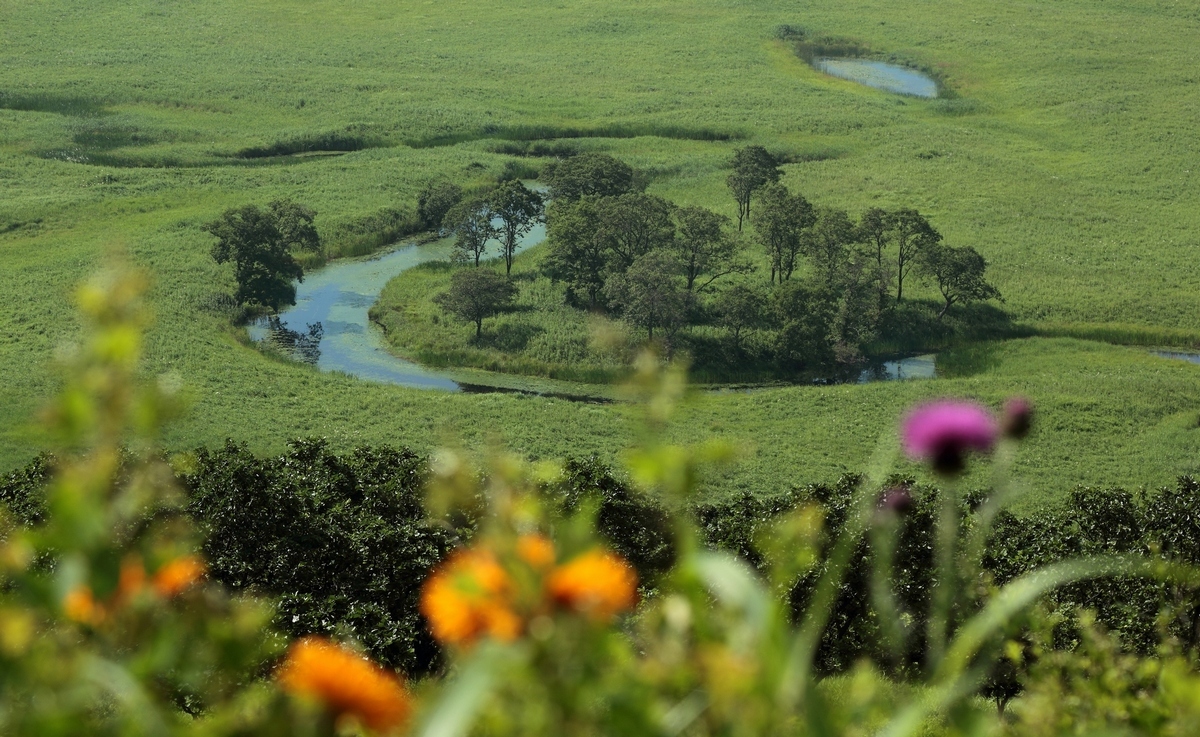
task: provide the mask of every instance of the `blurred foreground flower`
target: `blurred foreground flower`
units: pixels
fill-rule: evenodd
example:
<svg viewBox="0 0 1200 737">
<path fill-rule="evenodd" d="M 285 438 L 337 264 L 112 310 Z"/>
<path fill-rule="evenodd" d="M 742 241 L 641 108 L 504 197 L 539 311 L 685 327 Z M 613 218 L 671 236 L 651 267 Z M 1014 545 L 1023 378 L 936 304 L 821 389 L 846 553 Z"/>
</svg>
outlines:
<svg viewBox="0 0 1200 737">
<path fill-rule="evenodd" d="M 165 598 L 171 598 L 179 595 L 201 579 L 207 573 L 207 567 L 201 559 L 195 556 L 186 556 L 176 559 L 163 566 L 155 575 L 153 581 L 153 587 L 158 594 Z"/>
<path fill-rule="evenodd" d="M 420 608 L 429 622 L 431 633 L 442 643 L 466 646 L 485 635 L 504 641 L 512 641 L 521 634 L 521 620 L 512 609 L 512 581 L 491 551 L 480 547 L 456 552 L 427 579 L 421 595 Z"/>
<path fill-rule="evenodd" d="M 318 699 L 340 718 L 352 717 L 376 732 L 394 732 L 405 723 L 411 711 L 411 700 L 398 677 L 357 654 L 320 637 L 307 637 L 294 643 L 277 675 L 278 681 L 285 690 L 293 694 Z"/>
<path fill-rule="evenodd" d="M 557 603 L 587 614 L 599 620 L 610 619 L 618 613 L 633 608 L 637 600 L 637 577 L 631 566 L 620 557 L 599 549 L 595 549 L 580 555 L 554 570 L 548 577 L 547 586 L 549 593 Z"/>
<path fill-rule="evenodd" d="M 905 453 L 913 459 L 930 461 L 936 470 L 943 473 L 957 473 L 966 465 L 964 455 L 967 451 L 990 452 L 996 443 L 998 431 L 996 420 L 986 408 L 974 403 L 958 401 L 941 400 L 916 407 L 905 416 L 902 425 L 902 440 Z"/>
</svg>

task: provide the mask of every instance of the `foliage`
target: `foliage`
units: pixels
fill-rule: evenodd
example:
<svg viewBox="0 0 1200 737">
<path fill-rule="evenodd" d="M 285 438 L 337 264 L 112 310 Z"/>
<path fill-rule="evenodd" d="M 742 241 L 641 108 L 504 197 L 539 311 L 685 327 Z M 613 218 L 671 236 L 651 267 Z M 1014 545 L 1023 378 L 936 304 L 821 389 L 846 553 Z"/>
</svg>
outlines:
<svg viewBox="0 0 1200 737">
<path fill-rule="evenodd" d="M 472 262 L 475 267 L 479 266 L 481 257 L 487 252 L 489 242 L 498 235 L 498 230 L 493 221 L 493 215 L 486 201 L 480 197 L 461 201 L 450 209 L 444 218 L 444 227 L 455 237 L 453 260 L 460 262 Z"/>
<path fill-rule="evenodd" d="M 483 320 L 494 315 L 510 306 L 518 291 L 516 286 L 507 278 L 489 270 L 477 269 L 455 271 L 451 277 L 449 290 L 436 296 L 434 301 L 448 313 L 465 322 L 473 322 L 476 327 L 476 340 L 481 337 Z"/>
<path fill-rule="evenodd" d="M 506 274 L 511 274 L 513 258 L 520 240 L 542 219 L 544 205 L 542 197 L 536 192 L 529 189 L 520 181 L 514 179 L 503 183 L 490 194 L 487 200 L 487 209 L 492 217 L 501 220 L 497 229 L 500 242 L 501 256 L 505 262 Z"/>
<path fill-rule="evenodd" d="M 738 231 L 742 229 L 743 221 L 751 217 L 751 199 L 755 191 L 766 184 L 778 182 L 782 174 L 777 160 L 762 146 L 753 145 L 736 149 L 731 162 L 733 171 L 726 180 L 727 185 L 733 194 L 738 206 Z"/>
<path fill-rule="evenodd" d="M 797 266 L 797 258 L 802 246 L 804 231 L 813 224 L 815 218 L 811 204 L 800 194 L 791 194 L 784 185 L 776 183 L 764 186 L 760 195 L 760 205 L 753 221 L 757 237 L 765 249 L 770 263 L 770 282 L 774 283 L 777 276 L 780 283 L 790 279 Z"/>
<path fill-rule="evenodd" d="M 596 153 L 583 153 L 547 165 L 541 174 L 550 186 L 552 199 L 565 202 L 586 196 L 603 197 L 616 197 L 630 192 L 634 187 L 634 171 L 627 163 L 608 155 Z"/>
<path fill-rule="evenodd" d="M 4 645 L 0 660 L 0 677 L 5 695 L 0 727 L 6 733 L 29 735 L 84 734 L 107 735 L 176 734 L 315 734 L 267 684 L 248 683 L 248 676 L 267 665 L 278 649 L 264 629 L 268 609 L 254 600 L 232 597 L 218 585 L 203 580 L 204 564 L 193 555 L 195 535 L 181 513 L 181 496 L 172 483 L 173 474 L 152 450 L 153 436 L 176 402 L 161 386 L 139 386 L 135 381 L 146 319 L 142 281 L 137 275 L 113 273 L 80 289 L 78 301 L 92 332 L 67 362 L 63 393 L 46 415 L 62 450 L 35 526 L 11 531 L 3 541 L 4 578 L 0 622 Z"/>
<path fill-rule="evenodd" d="M 437 230 L 442 229 L 443 221 L 450 210 L 464 198 L 464 192 L 460 186 L 450 181 L 443 179 L 436 179 L 428 182 L 422 189 L 417 198 L 417 216 L 425 227 Z"/>
<path fill-rule="evenodd" d="M 227 210 L 220 219 L 204 224 L 204 229 L 219 239 L 211 251 L 214 260 L 219 264 L 234 262 L 237 287 L 234 296 L 239 304 L 259 305 L 273 311 L 295 303 L 296 288 L 292 282 L 303 278 L 303 271 L 290 251 L 290 243 L 284 240 L 283 223 L 273 209 L 265 212 L 254 205 L 246 205 L 241 208 Z M 302 232 L 297 222 L 287 229 L 293 234 Z"/>
<path fill-rule="evenodd" d="M 986 260 L 971 247 L 953 247 L 939 244 L 925 250 L 921 255 L 920 262 L 923 274 L 935 282 L 944 300 L 944 306 L 938 314 L 940 320 L 953 304 L 1002 298 L 999 291 L 984 279 L 984 275 L 988 265 Z"/>
<path fill-rule="evenodd" d="M 343 456 L 334 455 L 322 441 L 293 441 L 284 455 L 260 459 L 233 442 L 212 450 L 200 449 L 184 480 L 188 495 L 188 508 L 204 538 L 202 549 L 214 578 L 235 591 L 250 591 L 276 599 L 274 627 L 293 637 L 316 634 L 355 640 L 380 663 L 415 674 L 437 669 L 440 657 L 417 612 L 417 595 L 428 570 L 444 556 L 454 538 L 452 533 L 426 522 L 421 504 L 426 463 L 410 451 L 363 447 Z"/>
<path fill-rule="evenodd" d="M 676 229 L 673 248 L 682 263 L 686 289 L 690 291 L 703 291 L 720 278 L 732 274 L 747 273 L 753 270 L 752 264 L 742 259 L 739 250 L 740 242 L 724 231 L 729 219 L 703 208 L 689 206 L 675 209 Z M 707 276 L 706 280 L 698 283 L 700 276 Z"/>
<path fill-rule="evenodd" d="M 605 294 L 611 304 L 619 309 L 623 317 L 634 325 L 647 331 L 647 339 L 653 342 L 655 328 L 662 330 L 668 338 L 685 323 L 691 302 L 691 294 L 680 283 L 682 268 L 675 255 L 661 250 L 651 250 L 636 257 L 628 269 L 609 278 L 605 286 Z"/>
</svg>

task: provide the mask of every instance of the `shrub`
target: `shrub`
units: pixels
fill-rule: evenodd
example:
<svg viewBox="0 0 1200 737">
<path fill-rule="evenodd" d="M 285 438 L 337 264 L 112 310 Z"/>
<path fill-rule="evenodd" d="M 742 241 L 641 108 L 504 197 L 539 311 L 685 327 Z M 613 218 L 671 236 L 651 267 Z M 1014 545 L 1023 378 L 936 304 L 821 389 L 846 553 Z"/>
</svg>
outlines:
<svg viewBox="0 0 1200 737">
<path fill-rule="evenodd" d="M 450 534 L 426 521 L 421 505 L 421 489 L 425 473 L 425 462 L 408 450 L 363 447 L 343 456 L 333 455 L 323 441 L 295 441 L 279 457 L 260 459 L 232 441 L 220 449 L 199 451 L 196 468 L 184 478 L 190 497 L 189 508 L 205 538 L 203 550 L 215 578 L 232 588 L 253 591 L 279 598 L 275 626 L 294 636 L 335 633 L 355 638 L 380 662 L 412 672 L 426 672 L 436 667 L 440 657 L 417 610 L 417 593 L 428 571 L 443 557 L 450 544 Z"/>
</svg>

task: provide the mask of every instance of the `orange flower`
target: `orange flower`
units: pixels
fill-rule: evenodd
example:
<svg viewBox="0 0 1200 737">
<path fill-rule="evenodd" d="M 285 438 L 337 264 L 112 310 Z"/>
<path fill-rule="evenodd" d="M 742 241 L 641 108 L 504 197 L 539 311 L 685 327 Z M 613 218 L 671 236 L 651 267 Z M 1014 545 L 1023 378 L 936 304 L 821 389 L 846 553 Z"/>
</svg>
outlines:
<svg viewBox="0 0 1200 737">
<path fill-rule="evenodd" d="M 394 731 L 406 720 L 411 710 L 411 699 L 397 676 L 362 657 L 323 638 L 311 636 L 302 639 L 293 644 L 285 661 L 277 673 L 278 682 L 288 692 L 318 699 L 339 716 L 355 716 L 363 724 L 378 732 Z"/>
<path fill-rule="evenodd" d="M 468 645 L 485 634 L 508 642 L 520 635 L 522 623 L 511 607 L 512 584 L 510 578 L 490 551 L 481 548 L 458 551 L 433 572 L 423 587 L 420 604 L 421 611 L 429 622 L 432 633 L 437 639 L 445 643 Z"/>
<path fill-rule="evenodd" d="M 63 602 L 64 614 L 70 619 L 79 623 L 95 626 L 104 619 L 104 610 L 96 600 L 90 588 L 80 585 L 68 593 Z"/>
<path fill-rule="evenodd" d="M 553 571 L 548 577 L 547 588 L 553 599 L 561 605 L 589 614 L 598 619 L 608 619 L 619 612 L 633 607 L 637 599 L 637 576 L 629 564 L 617 555 L 597 548 L 578 556 Z"/>
<path fill-rule="evenodd" d="M 117 589 L 113 597 L 112 604 L 119 605 L 135 595 L 142 590 L 146 581 L 146 573 L 140 557 L 136 555 L 128 555 L 123 559 L 120 570 Z"/>
<path fill-rule="evenodd" d="M 553 564 L 556 556 L 553 544 L 549 539 L 539 534 L 528 534 L 520 537 L 517 542 L 516 552 L 519 557 L 535 569 L 545 569 Z"/>
<path fill-rule="evenodd" d="M 171 561 L 158 570 L 154 577 L 153 584 L 155 591 L 164 598 L 171 598 L 178 595 L 190 587 L 206 574 L 207 568 L 203 561 L 195 556 L 185 556 Z"/>
</svg>

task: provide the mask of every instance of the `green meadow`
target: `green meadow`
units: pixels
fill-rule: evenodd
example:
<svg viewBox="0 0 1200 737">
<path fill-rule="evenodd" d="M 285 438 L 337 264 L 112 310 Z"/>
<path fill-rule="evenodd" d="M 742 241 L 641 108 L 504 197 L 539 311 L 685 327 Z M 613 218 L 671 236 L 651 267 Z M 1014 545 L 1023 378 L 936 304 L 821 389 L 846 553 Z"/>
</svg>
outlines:
<svg viewBox="0 0 1200 737">
<path fill-rule="evenodd" d="M 454 395 L 364 382 L 266 356 L 209 306 L 232 287 L 231 273 L 210 260 L 211 238 L 198 228 L 227 208 L 289 196 L 312 207 L 333 255 L 364 252 L 380 222 L 403 221 L 424 181 L 437 175 L 475 186 L 514 166 L 536 167 L 539 159 L 514 157 L 509 141 L 566 138 L 578 149 L 609 152 L 645 172 L 651 193 L 735 215 L 724 181 L 732 149 L 752 141 L 789 156 L 784 182 L 816 203 L 858 212 L 870 206 L 918 208 L 956 245 L 972 245 L 987 257 L 1012 318 L 1054 336 L 961 348 L 942 359 L 949 376 L 932 382 L 771 389 L 703 395 L 685 409 L 674 432 L 683 441 L 724 435 L 744 448 L 744 460 L 709 479 L 710 494 L 765 492 L 861 469 L 904 406 L 934 394 L 970 395 L 992 403 L 1019 392 L 1038 403 L 1040 425 L 1018 463 L 1036 502 L 1049 502 L 1077 483 L 1153 487 L 1198 468 L 1200 368 L 1110 343 L 1190 345 L 1200 325 L 1200 188 L 1196 187 L 1200 9 L 1174 2 L 845 2 L 820 6 L 776 0 L 443 2 L 294 0 L 204 2 L 56 0 L 34 3 L 0 0 L 0 292 L 0 469 L 24 462 L 46 443 L 30 419 L 55 388 L 54 356 L 79 333 L 70 298 L 73 286 L 118 257 L 150 271 L 156 320 L 147 345 L 148 374 L 172 373 L 186 386 L 192 405 L 165 440 L 174 451 L 234 438 L 266 452 L 297 435 L 327 436 L 339 449 L 358 443 L 501 445 L 539 459 L 597 452 L 610 460 L 633 439 L 633 408 L 504 395 Z M 817 74 L 774 36 L 781 23 L 854 40 L 880 56 L 931 71 L 950 93 L 938 101 L 898 97 Z"/>
</svg>

